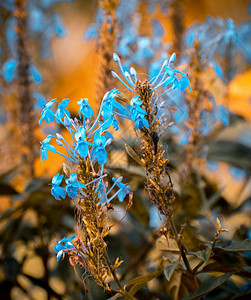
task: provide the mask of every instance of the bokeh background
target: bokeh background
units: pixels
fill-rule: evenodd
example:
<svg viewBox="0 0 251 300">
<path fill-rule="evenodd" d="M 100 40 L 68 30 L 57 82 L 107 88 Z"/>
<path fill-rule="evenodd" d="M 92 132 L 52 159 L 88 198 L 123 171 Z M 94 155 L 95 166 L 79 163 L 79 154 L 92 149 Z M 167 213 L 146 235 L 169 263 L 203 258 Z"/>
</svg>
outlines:
<svg viewBox="0 0 251 300">
<path fill-rule="evenodd" d="M 0 153 L 1 157 L 0 172 L 0 295 L 2 299 L 103 299 L 108 296 L 89 279 L 90 293 L 86 295 L 66 259 L 57 264 L 53 247 L 58 239 L 71 234 L 75 231 L 74 208 L 69 199 L 60 203 L 51 196 L 49 183 L 52 177 L 62 169 L 63 158 L 53 153 L 49 154 L 49 160 L 41 162 L 39 156 L 39 141 L 43 140 L 49 132 L 55 133 L 58 127 L 51 125 L 33 126 L 34 136 L 34 170 L 32 176 L 27 175 L 27 166 L 22 159 L 22 131 L 18 133 L 18 111 L 19 87 L 18 76 L 12 82 L 6 82 L 3 69 L 4 63 L 9 59 L 10 53 L 6 45 L 8 20 L 16 12 L 8 7 L 16 4 L 12 1 L 3 1 L 0 7 L 1 37 L 1 50 L 0 54 L 1 72 L 0 95 L 1 99 L 0 112 Z M 250 127 L 251 117 L 251 77 L 250 58 L 241 53 L 233 58 L 234 75 L 224 82 L 214 72 L 204 71 L 203 82 L 208 83 L 207 87 L 213 94 L 216 104 L 225 106 L 231 114 L 229 126 L 218 126 L 209 140 L 204 142 L 209 146 L 208 155 L 199 166 L 204 188 L 208 197 L 218 193 L 212 209 L 213 217 L 220 216 L 225 227 L 229 229 L 226 239 L 244 239 L 250 236 L 250 205 L 251 135 Z M 91 106 L 97 112 L 101 99 L 97 99 L 98 84 L 100 80 L 100 52 L 97 40 L 84 40 L 84 34 L 89 26 L 94 23 L 99 3 L 95 1 L 74 0 L 56 3 L 43 12 L 46 16 L 55 11 L 61 16 L 62 20 L 55 35 L 51 37 L 50 54 L 39 55 L 42 45 L 46 45 L 42 38 L 43 32 L 38 31 L 28 41 L 29 56 L 39 70 L 41 78 L 30 85 L 31 92 L 40 92 L 40 102 L 34 100 L 33 120 L 38 124 L 42 104 L 54 98 L 60 100 L 70 98 L 69 108 L 73 116 L 77 114 L 76 100 L 87 97 Z M 123 149 L 125 144 L 131 144 L 136 150 L 140 139 L 131 137 L 134 130 L 130 124 L 124 123 L 123 128 L 123 136 L 118 137 L 111 148 L 109 165 L 111 174 L 121 173 L 128 178 L 135 193 L 134 207 L 122 225 L 116 226 L 109 239 L 109 249 L 112 257 L 121 256 L 126 262 L 120 271 L 124 277 L 129 274 L 140 274 L 144 264 L 153 263 L 158 255 L 152 249 L 152 241 L 156 227 L 159 226 L 158 215 L 154 217 L 143 191 L 144 175 Z M 188 28 L 206 22 L 207 18 L 232 18 L 236 28 L 247 23 L 243 42 L 247 49 L 251 49 L 251 25 L 249 0 L 182 0 L 184 1 L 170 1 L 166 14 L 162 12 L 158 3 L 156 11 L 150 14 L 144 6 L 152 1 L 141 1 L 136 12 L 142 19 L 155 18 L 160 21 L 165 30 L 162 42 L 170 44 L 168 51 L 169 56 L 174 51 L 182 57 L 183 41 L 182 37 Z M 180 224 L 185 220 L 199 243 L 201 238 L 193 226 L 201 227 L 202 217 L 194 216 L 192 212 L 199 204 L 195 201 L 197 190 L 188 184 L 182 197 L 177 196 L 177 209 L 184 209 L 177 217 Z M 169 156 L 178 195 L 182 195 L 179 178 L 183 163 L 176 151 L 177 141 L 172 137 L 173 132 L 163 135 L 163 143 L 168 145 Z M 148 286 L 149 291 L 140 295 L 138 299 L 169 299 L 159 294 L 159 283 L 157 279 Z M 110 219 L 117 220 L 123 213 L 124 207 L 117 205 Z M 133 267 L 135 255 L 141 248 L 143 252 L 141 259 L 144 262 Z M 147 26 L 139 30 L 141 34 L 149 35 Z M 189 74 L 189 67 L 181 60 L 180 65 Z M 235 285 L 242 286 L 247 283 L 237 278 Z M 228 294 L 220 291 L 221 299 L 230 299 Z M 146 72 L 142 67 L 138 68 L 143 79 Z M 206 235 L 210 237 L 210 230 L 214 227 L 206 226 Z M 35 1 L 38 7 L 45 1 Z"/>
</svg>

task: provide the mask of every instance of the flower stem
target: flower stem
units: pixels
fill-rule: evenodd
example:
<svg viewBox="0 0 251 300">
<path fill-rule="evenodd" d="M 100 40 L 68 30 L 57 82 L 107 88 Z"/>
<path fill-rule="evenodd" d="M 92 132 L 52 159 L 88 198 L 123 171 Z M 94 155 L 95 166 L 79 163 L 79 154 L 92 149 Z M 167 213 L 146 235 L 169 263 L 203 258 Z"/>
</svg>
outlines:
<svg viewBox="0 0 251 300">
<path fill-rule="evenodd" d="M 125 296 L 125 299 L 135 299 L 135 298 L 127 293 L 127 292 L 122 286 L 118 278 L 114 269 L 111 264 L 110 260 L 109 259 L 108 253 L 107 252 L 105 248 L 104 253 L 104 258 L 113 277 L 119 288 L 121 293 Z"/>
<path fill-rule="evenodd" d="M 174 237 L 176 241 L 180 251 L 180 253 L 185 265 L 188 272 L 193 279 L 195 288 L 198 289 L 199 287 L 198 281 L 194 274 L 192 270 L 189 262 L 186 255 L 185 251 L 185 247 L 180 239 L 178 235 L 177 229 L 173 220 L 172 216 L 167 216 L 167 220 L 168 220 L 171 227 L 171 230 Z"/>
</svg>

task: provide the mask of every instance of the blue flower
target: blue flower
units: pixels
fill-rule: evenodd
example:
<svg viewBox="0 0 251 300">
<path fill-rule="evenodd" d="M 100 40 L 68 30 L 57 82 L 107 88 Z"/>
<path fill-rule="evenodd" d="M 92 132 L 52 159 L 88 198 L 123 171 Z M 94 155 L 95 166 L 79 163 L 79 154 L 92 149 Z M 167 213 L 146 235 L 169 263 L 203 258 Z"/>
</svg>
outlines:
<svg viewBox="0 0 251 300">
<path fill-rule="evenodd" d="M 37 84 L 40 84 L 43 80 L 43 78 L 41 74 L 37 68 L 36 66 L 32 65 L 31 65 L 29 69 L 29 72 L 32 77 L 33 81 Z"/>
<path fill-rule="evenodd" d="M 75 157 L 77 151 L 81 157 L 86 157 L 88 154 L 89 149 L 88 145 L 93 145 L 93 144 L 86 141 L 86 132 L 84 127 L 82 126 L 81 126 L 78 131 L 75 135 L 75 136 L 77 143 L 76 147 L 75 148 L 74 155 Z"/>
<path fill-rule="evenodd" d="M 84 35 L 84 40 L 89 41 L 91 39 L 98 39 L 99 35 L 99 29 L 101 28 L 104 21 L 104 9 L 101 7 L 99 7 L 97 11 L 96 18 L 96 22 L 95 24 L 91 24 L 87 29 Z"/>
<path fill-rule="evenodd" d="M 244 180 L 247 174 L 247 170 L 246 169 L 233 166 L 229 166 L 228 169 L 230 173 L 231 176 L 235 179 L 240 181 Z"/>
<path fill-rule="evenodd" d="M 61 38 L 65 37 L 67 33 L 66 27 L 65 26 L 62 21 L 61 17 L 57 12 L 56 14 L 55 12 L 51 14 L 52 27 L 54 31 L 55 35 Z"/>
<path fill-rule="evenodd" d="M 136 105 L 140 106 L 142 103 L 142 102 L 139 98 L 139 96 L 134 96 L 131 100 L 130 102 L 131 106 Z"/>
<path fill-rule="evenodd" d="M 42 33 L 46 28 L 47 22 L 44 12 L 40 9 L 36 7 L 35 7 L 30 11 L 29 16 L 29 24 L 28 24 L 31 29 L 36 33 Z"/>
<path fill-rule="evenodd" d="M 117 119 L 114 117 L 112 119 L 112 125 L 116 132 L 119 128 L 119 127 Z"/>
<path fill-rule="evenodd" d="M 132 98 L 130 103 L 132 107 L 131 108 L 130 114 L 132 121 L 135 121 L 139 114 L 143 115 L 147 115 L 147 114 L 144 109 L 143 109 L 139 106 L 143 103 L 142 102 L 139 98 L 139 96 L 136 96 Z"/>
<path fill-rule="evenodd" d="M 46 104 L 46 100 L 44 95 L 43 94 L 36 91 L 35 90 L 32 94 L 32 95 L 37 101 L 36 106 L 39 108 L 43 108 Z"/>
<path fill-rule="evenodd" d="M 118 186 L 120 190 L 119 191 L 117 195 L 118 198 L 120 202 L 124 202 L 123 201 L 127 194 L 131 193 L 131 187 L 128 185 L 126 185 L 119 181 L 115 178 L 112 178 L 113 182 L 115 183 L 117 181 L 116 185 Z"/>
<path fill-rule="evenodd" d="M 91 107 L 88 103 L 88 99 L 86 97 L 85 99 L 81 99 L 78 101 L 77 102 L 78 105 L 80 105 L 79 112 L 79 116 L 81 119 L 81 113 L 87 118 L 89 118 L 93 116 L 93 111 Z"/>
<path fill-rule="evenodd" d="M 130 115 L 133 122 L 134 120 L 136 130 L 140 129 L 144 127 L 148 128 L 149 130 L 149 124 L 145 117 L 147 114 L 144 109 L 143 109 L 139 106 L 143 103 L 142 102 L 139 98 L 139 96 L 136 96 L 132 98 L 130 104 L 131 104 L 131 108 Z"/>
<path fill-rule="evenodd" d="M 15 72 L 17 64 L 15 60 L 13 59 L 9 59 L 11 60 L 6 61 L 3 66 L 3 70 L 2 71 L 3 77 L 6 83 L 11 83 L 15 77 Z"/>
<path fill-rule="evenodd" d="M 107 92 L 103 98 L 102 106 L 102 110 L 101 114 L 105 120 L 111 118 L 113 114 L 115 108 L 120 112 L 124 112 L 124 107 L 115 100 L 116 96 L 121 93 L 116 89 L 114 89 L 108 92 Z"/>
<path fill-rule="evenodd" d="M 64 176 L 59 174 L 61 173 L 59 173 L 53 177 L 52 182 L 52 186 L 51 193 L 57 200 L 61 200 L 60 197 L 64 199 L 65 199 L 66 194 L 65 190 L 61 187 L 59 185 L 61 184 L 63 177 Z"/>
<path fill-rule="evenodd" d="M 44 157 L 45 160 L 48 160 L 48 156 L 47 151 L 51 151 L 51 152 L 55 153 L 57 152 L 54 146 L 50 145 L 49 143 L 51 139 L 52 138 L 55 136 L 49 135 L 48 134 L 47 138 L 44 139 L 41 146 L 40 150 L 41 156 L 41 160 L 42 162 Z"/>
<path fill-rule="evenodd" d="M 7 44 L 8 50 L 9 50 L 11 55 L 14 56 L 16 56 L 16 52 L 17 50 L 16 46 L 17 40 L 17 33 L 16 29 L 17 23 L 17 18 L 13 16 L 8 18 L 6 25 L 5 36 Z M 12 3 L 11 5 L 12 9 L 14 6 Z M 2 2 L 1 0 L 0 2 Z"/>
<path fill-rule="evenodd" d="M 218 169 L 219 165 L 219 163 L 215 161 L 208 161 L 206 166 L 207 168 L 210 172 L 214 172 Z"/>
<path fill-rule="evenodd" d="M 87 29 L 84 35 L 84 40 L 86 41 L 90 41 L 92 39 L 96 40 L 98 37 L 99 36 L 98 31 L 96 24 L 91 24 Z"/>
<path fill-rule="evenodd" d="M 184 90 L 188 87 L 190 91 L 191 92 L 192 92 L 191 88 L 189 84 L 189 79 L 188 79 L 186 74 L 178 70 L 173 70 L 168 66 L 164 66 L 165 69 L 167 74 L 170 76 L 165 82 L 163 85 L 163 86 L 165 89 L 167 85 L 171 83 L 173 84 L 172 87 L 173 90 L 177 88 L 179 91 L 183 91 Z M 179 74 L 183 77 L 180 79 L 175 76 L 176 74 Z"/>
<path fill-rule="evenodd" d="M 94 153 L 96 157 L 99 164 L 103 164 L 107 162 L 107 159 L 108 155 L 105 149 L 106 139 L 103 135 L 102 137 L 100 131 L 97 131 L 94 136 L 94 142 L 96 146 L 93 153 Z"/>
<path fill-rule="evenodd" d="M 189 84 L 189 78 L 188 80 L 187 76 L 183 76 L 179 81 L 179 85 L 178 87 L 179 91 L 183 91 L 184 90 L 188 87 L 191 93 L 192 93 L 192 90 Z"/>
<path fill-rule="evenodd" d="M 79 189 L 84 188 L 86 188 L 84 184 L 76 181 L 77 179 L 77 175 L 74 173 L 70 175 L 70 178 L 66 179 L 66 181 L 67 187 L 66 185 L 65 190 L 71 198 L 75 199 L 77 197 L 77 193 Z"/>
<path fill-rule="evenodd" d="M 70 118 L 70 114 L 66 108 L 66 107 L 69 103 L 69 99 L 63 99 L 61 103 L 59 103 L 58 108 L 55 115 L 57 117 L 56 120 L 57 123 L 61 122 L 58 120 L 61 120 L 64 116 L 65 115 L 69 118 Z"/>
<path fill-rule="evenodd" d="M 54 121 L 54 117 L 55 117 L 53 112 L 50 108 L 55 102 L 59 102 L 55 99 L 52 100 L 46 104 L 41 113 L 41 117 L 39 121 L 39 123 L 40 125 L 43 119 L 44 121 L 45 119 L 46 123 L 52 122 Z"/>
<path fill-rule="evenodd" d="M 76 235 L 72 235 L 68 238 L 64 238 L 59 241 L 58 241 L 57 245 L 53 248 L 57 255 L 57 261 L 59 261 L 64 254 L 68 252 L 68 250 L 72 250 L 74 251 L 76 249 L 74 245 L 71 241 L 76 238 Z"/>
<path fill-rule="evenodd" d="M 224 82 L 225 78 L 224 79 L 224 74 L 223 70 L 219 64 L 218 62 L 213 59 L 212 58 L 211 63 L 212 68 L 217 76 Z"/>
<path fill-rule="evenodd" d="M 106 189 L 103 184 L 101 180 L 100 180 L 97 188 L 95 192 L 98 192 L 98 196 L 100 199 L 100 203 L 105 203 L 106 201 L 106 197 L 105 192 L 106 194 Z"/>
<path fill-rule="evenodd" d="M 116 118 L 112 115 L 110 118 L 103 123 L 101 122 L 99 122 L 99 127 L 101 132 L 104 132 L 105 131 L 112 125 L 116 132 L 119 128 L 119 124 Z"/>
<path fill-rule="evenodd" d="M 144 127 L 147 127 L 145 128 L 149 129 L 149 122 L 145 119 L 144 115 L 140 114 L 139 113 L 135 121 L 135 126 L 136 130 L 138 130 Z"/>
</svg>

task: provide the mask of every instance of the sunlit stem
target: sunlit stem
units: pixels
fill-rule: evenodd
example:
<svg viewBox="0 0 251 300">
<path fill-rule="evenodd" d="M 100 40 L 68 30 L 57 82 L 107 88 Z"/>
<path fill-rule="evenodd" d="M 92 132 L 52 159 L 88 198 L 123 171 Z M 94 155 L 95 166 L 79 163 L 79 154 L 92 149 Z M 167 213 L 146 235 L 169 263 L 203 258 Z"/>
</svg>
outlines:
<svg viewBox="0 0 251 300">
<path fill-rule="evenodd" d="M 97 117 L 94 123 L 88 131 L 88 134 L 93 130 L 98 122 L 101 115 L 102 110 L 103 106 L 103 103 L 104 99 L 101 104 L 99 112 Z"/>
<path fill-rule="evenodd" d="M 73 155 L 74 151 L 67 141 L 66 140 L 62 135 L 60 135 L 60 139 L 63 140 L 66 145 L 72 153 Z M 67 150 L 68 154 L 70 152 L 65 148 Z"/>
<path fill-rule="evenodd" d="M 120 82 L 128 89 L 133 92 L 135 91 L 125 83 L 113 70 L 112 72 L 112 76 L 115 78 L 119 79 Z"/>
<path fill-rule="evenodd" d="M 164 80 L 164 79 L 166 75 L 167 74 L 165 74 L 160 82 L 156 87 L 151 90 L 151 92 L 155 91 L 157 89 L 167 82 L 169 79 L 170 83 L 169 81 L 168 84 L 172 83 L 173 79 L 172 75 L 170 78 L 170 76 L 168 77 Z"/>
<path fill-rule="evenodd" d="M 88 156 L 92 170 L 93 173 L 95 171 L 93 165 L 90 154 L 90 151 L 88 151 Z"/>
<path fill-rule="evenodd" d="M 55 115 L 55 119 L 56 119 L 69 131 L 70 131 L 73 142 L 76 147 L 76 143 L 74 138 L 73 133 L 74 130 L 71 128 L 70 127 L 72 126 L 67 127 L 69 126 L 65 126 L 64 122 L 59 118 Z"/>
<path fill-rule="evenodd" d="M 162 121 L 161 118 L 166 114 L 163 114 L 160 119 L 159 127 L 158 128 L 159 132 L 159 136 L 160 136 L 162 135 L 164 131 L 166 131 L 167 128 L 173 126 L 174 124 L 174 122 L 171 122 L 167 124 L 160 130 L 160 129 L 168 120 L 169 119 L 164 117 Z"/>
<path fill-rule="evenodd" d="M 102 205 L 103 207 L 107 202 L 108 205 L 108 202 L 109 204 L 107 195 L 104 188 L 103 192 L 104 198 L 105 196 L 106 203 L 104 201 Z M 104 182 L 102 181 L 103 186 L 104 184 Z"/>
<path fill-rule="evenodd" d="M 131 118 L 129 116 L 125 115 L 122 114 L 114 111 L 114 114 L 119 115 L 117 116 L 123 117 L 127 119 L 131 120 Z"/>
<path fill-rule="evenodd" d="M 74 158 L 73 152 L 71 152 L 62 142 L 62 145 L 66 151 L 67 151 L 70 156 Z"/>
<path fill-rule="evenodd" d="M 108 200 L 109 202 L 117 196 L 118 194 L 122 189 L 123 188 L 120 189 Z"/>
<path fill-rule="evenodd" d="M 111 121 L 109 119 L 107 120 L 94 131 L 88 136 L 90 138 L 92 136 L 98 131 L 107 123 L 109 122 L 107 121 Z"/>
<path fill-rule="evenodd" d="M 170 88 L 162 93 L 162 94 L 158 96 L 158 99 L 167 93 L 171 90 L 172 90 L 172 87 Z"/>
<path fill-rule="evenodd" d="M 165 66 L 169 63 L 167 62 L 169 61 L 165 60 L 162 65 L 160 70 L 158 74 L 154 80 L 151 84 L 152 85 L 154 85 L 156 81 L 157 81 L 163 70 L 164 66 Z"/>
<path fill-rule="evenodd" d="M 54 114 L 56 120 L 57 119 L 59 122 L 60 123 L 67 129 L 70 131 L 71 130 L 75 131 L 71 128 L 70 127 L 72 126 L 69 126 L 69 129 L 68 126 L 66 126 L 62 120 L 55 115 Z"/>
<path fill-rule="evenodd" d="M 120 70 L 127 82 L 134 88 L 134 85 L 131 79 L 131 77 L 129 80 L 128 75 L 129 75 L 129 78 L 130 76 L 129 73 L 124 71 L 123 67 L 122 66 L 121 62 L 117 54 L 115 52 L 113 56 L 115 63 L 116 61 L 119 65 Z"/>
<path fill-rule="evenodd" d="M 69 130 L 74 144 L 76 147 L 76 143 L 75 139 L 73 135 L 73 130 L 72 132 L 71 127 Z"/>
<path fill-rule="evenodd" d="M 167 76 L 171 76 L 169 75 L 165 72 L 160 81 L 159 82 L 160 85 L 165 79 L 166 81 Z"/>
<path fill-rule="evenodd" d="M 84 185 L 87 186 L 91 184 L 96 182 L 97 181 L 98 181 L 107 176 L 107 174 L 105 174 L 101 176 L 97 178 L 96 178 L 88 183 Z"/>
<path fill-rule="evenodd" d="M 83 126 L 86 130 L 85 125 L 85 116 L 83 114 Z"/>
<path fill-rule="evenodd" d="M 84 196 L 87 197 L 87 195 L 81 190 L 78 191 Z"/>
<path fill-rule="evenodd" d="M 54 116 L 56 117 L 54 118 L 60 122 L 58 123 L 60 123 L 65 127 L 66 127 L 64 123 L 61 119 L 56 116 L 56 113 Z"/>
<path fill-rule="evenodd" d="M 129 73 L 126 71 L 125 72 L 125 76 L 129 81 L 131 84 L 131 86 L 135 88 L 135 86 L 134 82 L 133 82 L 131 77 Z"/>
<path fill-rule="evenodd" d="M 100 172 L 101 176 L 103 175 L 104 165 L 103 163 L 101 166 L 101 171 Z M 100 177 L 101 178 L 102 180 L 102 177 Z"/>
<path fill-rule="evenodd" d="M 78 163 L 78 161 L 71 158 L 63 154 L 58 151 L 56 151 L 56 153 L 71 161 L 74 163 Z"/>
<path fill-rule="evenodd" d="M 204 48 L 208 47 L 219 41 L 224 35 L 224 33 L 222 33 L 218 35 L 213 39 L 209 40 L 208 44 L 204 44 L 203 47 Z"/>
<path fill-rule="evenodd" d="M 117 179 L 111 187 L 106 194 L 108 195 L 112 190 L 115 186 L 117 184 L 118 180 Z"/>
</svg>

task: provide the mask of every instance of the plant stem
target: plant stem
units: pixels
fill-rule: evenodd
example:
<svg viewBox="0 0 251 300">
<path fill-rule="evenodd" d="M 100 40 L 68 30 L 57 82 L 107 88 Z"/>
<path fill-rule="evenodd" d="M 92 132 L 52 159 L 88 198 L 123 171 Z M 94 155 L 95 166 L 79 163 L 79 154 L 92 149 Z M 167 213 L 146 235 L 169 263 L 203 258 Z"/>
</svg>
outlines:
<svg viewBox="0 0 251 300">
<path fill-rule="evenodd" d="M 122 285 L 121 285 L 119 280 L 114 270 L 111 265 L 108 254 L 105 248 L 104 252 L 105 260 L 112 274 L 114 279 L 118 286 L 121 291 L 123 291 L 123 289 Z"/>
<path fill-rule="evenodd" d="M 28 177 L 34 177 L 34 168 L 33 164 L 36 156 L 35 151 L 35 139 L 33 129 L 34 131 L 35 127 L 33 112 L 33 102 L 31 96 L 31 82 L 29 78 L 30 58 L 29 52 L 28 37 L 28 27 L 27 22 L 28 18 L 27 5 L 27 0 L 15 0 L 16 11 L 15 11 L 17 23 L 17 51 L 18 67 L 17 71 L 18 77 L 18 90 L 19 112 L 19 123 L 18 125 L 21 130 L 20 134 L 22 149 L 22 160 L 25 164 L 26 168 L 24 175 Z"/>
<path fill-rule="evenodd" d="M 109 259 L 108 253 L 107 252 L 105 248 L 104 251 L 104 257 L 106 262 L 113 277 L 119 288 L 121 293 L 125 296 L 126 299 L 136 299 L 127 293 L 127 292 L 122 286 L 117 276 L 115 271 L 111 265 L 111 263 Z"/>
<path fill-rule="evenodd" d="M 185 265 L 188 272 L 191 276 L 193 279 L 196 290 L 197 289 L 199 288 L 198 280 L 197 279 L 194 275 L 189 262 L 186 255 L 184 248 L 185 250 L 185 248 L 183 244 L 178 235 L 178 233 L 174 222 L 172 216 L 168 216 L 167 219 L 169 221 L 171 228 L 172 233 L 174 236 L 180 251 L 180 253 L 184 262 Z"/>
<path fill-rule="evenodd" d="M 170 224 L 171 228 L 171 230 L 174 236 L 177 243 L 183 260 L 188 272 L 191 273 L 192 271 L 188 260 L 185 253 L 183 244 L 178 236 L 178 233 L 174 222 L 172 217 L 171 216 L 167 218 Z"/>
</svg>

